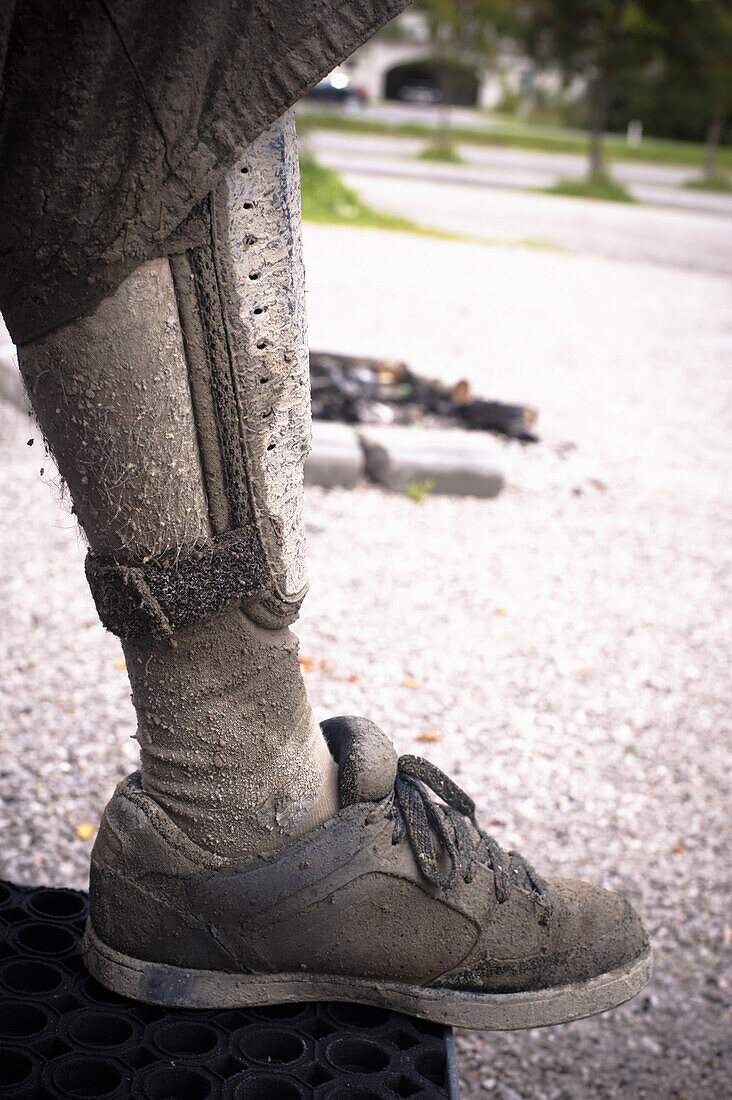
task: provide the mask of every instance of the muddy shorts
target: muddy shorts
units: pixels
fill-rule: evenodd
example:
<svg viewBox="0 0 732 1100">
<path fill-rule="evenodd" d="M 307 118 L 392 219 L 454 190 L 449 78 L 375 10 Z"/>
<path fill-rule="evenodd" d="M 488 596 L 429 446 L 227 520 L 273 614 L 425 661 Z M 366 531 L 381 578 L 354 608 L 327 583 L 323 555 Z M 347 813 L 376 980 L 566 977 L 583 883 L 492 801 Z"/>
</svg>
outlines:
<svg viewBox="0 0 732 1100">
<path fill-rule="evenodd" d="M 245 147 L 318 81 L 406 5 L 407 0 L 0 0 L 0 310 L 16 343 L 25 343 L 95 308 L 141 261 L 194 248 L 200 228 L 196 209 Z"/>
</svg>

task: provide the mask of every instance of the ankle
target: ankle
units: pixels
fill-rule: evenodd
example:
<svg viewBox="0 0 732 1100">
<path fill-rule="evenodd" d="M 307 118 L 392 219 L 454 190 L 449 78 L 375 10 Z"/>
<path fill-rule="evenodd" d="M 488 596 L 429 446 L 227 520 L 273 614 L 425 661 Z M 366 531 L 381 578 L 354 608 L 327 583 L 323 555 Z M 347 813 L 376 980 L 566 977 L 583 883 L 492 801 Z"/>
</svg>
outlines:
<svg viewBox="0 0 732 1100">
<path fill-rule="evenodd" d="M 297 641 L 288 630 L 268 630 L 255 626 L 237 608 L 197 626 L 176 632 L 175 644 L 148 638 L 124 643 L 137 717 L 144 788 L 196 844 L 227 858 L 240 858 L 275 849 L 306 833 L 338 810 L 336 766 L 309 706 L 297 658 Z"/>
</svg>

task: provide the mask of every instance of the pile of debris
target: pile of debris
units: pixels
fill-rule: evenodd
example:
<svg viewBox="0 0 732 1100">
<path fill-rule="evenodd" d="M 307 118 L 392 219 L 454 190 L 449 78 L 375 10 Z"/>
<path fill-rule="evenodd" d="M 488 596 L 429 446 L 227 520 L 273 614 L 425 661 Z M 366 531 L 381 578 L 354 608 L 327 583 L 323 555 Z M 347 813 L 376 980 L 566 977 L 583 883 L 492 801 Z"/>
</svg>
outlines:
<svg viewBox="0 0 732 1100">
<path fill-rule="evenodd" d="M 536 442 L 538 438 L 533 431 L 538 411 L 528 406 L 510 405 L 473 396 L 469 382 L 461 380 L 451 386 L 416 374 L 403 362 L 387 359 L 381 360 L 321 352 L 310 351 L 310 366 L 313 418 L 356 424 L 390 424 L 444 427 L 451 425 L 494 432 L 525 442 Z"/>
</svg>

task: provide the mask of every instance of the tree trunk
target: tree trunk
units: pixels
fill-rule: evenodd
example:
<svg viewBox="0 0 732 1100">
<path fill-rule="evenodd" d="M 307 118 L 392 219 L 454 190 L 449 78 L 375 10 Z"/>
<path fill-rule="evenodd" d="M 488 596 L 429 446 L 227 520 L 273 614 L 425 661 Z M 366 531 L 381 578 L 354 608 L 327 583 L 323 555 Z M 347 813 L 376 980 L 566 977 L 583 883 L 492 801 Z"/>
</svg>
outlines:
<svg viewBox="0 0 732 1100">
<path fill-rule="evenodd" d="M 603 175 L 605 170 L 603 147 L 603 140 L 606 124 L 611 83 L 611 72 L 609 63 L 606 63 L 595 84 L 593 99 L 592 128 L 590 141 L 589 158 L 589 179 L 592 180 Z"/>
<path fill-rule="evenodd" d="M 592 180 L 605 174 L 605 167 L 603 151 L 603 139 L 606 126 L 610 94 L 621 35 L 621 20 L 626 0 L 614 0 L 610 19 L 600 60 L 600 69 L 593 90 L 593 112 L 589 156 L 589 179 Z"/>
<path fill-rule="evenodd" d="M 451 106 L 442 99 L 438 107 L 437 145 L 444 147 L 449 146 L 451 141 Z"/>
<path fill-rule="evenodd" d="M 443 147 L 448 147 L 451 140 L 451 125 L 450 80 L 446 49 L 441 45 L 438 61 L 438 83 L 441 97 L 438 107 L 438 115 L 436 145 Z"/>
<path fill-rule="evenodd" d="M 726 120 L 724 114 L 720 111 L 715 113 L 708 125 L 705 141 L 705 154 L 703 176 L 705 180 L 712 180 L 717 174 L 717 163 L 719 147 L 724 129 Z"/>
</svg>

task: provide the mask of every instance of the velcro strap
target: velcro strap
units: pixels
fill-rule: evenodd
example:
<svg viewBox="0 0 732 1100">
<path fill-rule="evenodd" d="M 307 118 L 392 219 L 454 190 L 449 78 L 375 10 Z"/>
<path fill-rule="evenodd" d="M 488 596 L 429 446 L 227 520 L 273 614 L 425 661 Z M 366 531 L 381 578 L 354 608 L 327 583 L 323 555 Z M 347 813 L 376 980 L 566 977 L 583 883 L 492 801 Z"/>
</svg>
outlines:
<svg viewBox="0 0 732 1100">
<path fill-rule="evenodd" d="M 245 529 L 235 529 L 207 540 L 184 553 L 167 554 L 138 565 L 124 563 L 89 552 L 86 561 L 86 574 L 102 624 L 122 639 L 146 635 L 169 637 L 175 629 L 208 619 L 238 600 L 265 592 L 271 587 L 271 580 L 255 532 Z"/>
</svg>

